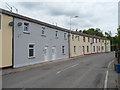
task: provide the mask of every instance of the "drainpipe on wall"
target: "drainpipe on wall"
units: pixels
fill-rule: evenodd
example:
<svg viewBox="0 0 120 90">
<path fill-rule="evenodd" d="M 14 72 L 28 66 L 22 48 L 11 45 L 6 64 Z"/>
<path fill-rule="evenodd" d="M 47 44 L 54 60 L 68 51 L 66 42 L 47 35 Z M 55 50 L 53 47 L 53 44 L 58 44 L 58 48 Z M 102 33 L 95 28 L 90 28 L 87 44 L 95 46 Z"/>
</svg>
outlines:
<svg viewBox="0 0 120 90">
<path fill-rule="evenodd" d="M 14 68 L 14 20 L 15 20 L 13 16 L 13 22 L 12 35 L 12 68 Z"/>
<path fill-rule="evenodd" d="M 12 50 L 12 68 L 14 68 L 14 18 L 13 16 L 13 21 L 11 22 L 9 22 L 9 26 L 12 27 L 12 48 L 11 46 Z"/>
<path fill-rule="evenodd" d="M 70 51 L 71 53 L 70 48 L 70 33 L 68 33 L 68 47 L 69 59 L 70 57 Z"/>
<path fill-rule="evenodd" d="M 105 49 L 105 54 L 106 52 L 106 39 L 105 41 L 105 45 L 104 43 Z"/>
</svg>

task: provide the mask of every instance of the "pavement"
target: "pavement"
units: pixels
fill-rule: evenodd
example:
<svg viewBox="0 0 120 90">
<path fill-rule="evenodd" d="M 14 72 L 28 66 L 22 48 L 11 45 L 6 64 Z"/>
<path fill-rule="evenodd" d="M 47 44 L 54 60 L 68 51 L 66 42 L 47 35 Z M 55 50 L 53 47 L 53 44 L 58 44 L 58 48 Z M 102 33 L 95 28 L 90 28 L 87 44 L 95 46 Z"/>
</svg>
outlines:
<svg viewBox="0 0 120 90">
<path fill-rule="evenodd" d="M 61 60 L 39 64 L 21 68 L 13 69 L 7 69 L 3 70 L 2 80 L 3 84 L 3 88 L 21 88 L 25 89 L 26 88 L 105 88 L 103 87 L 110 88 L 117 88 L 118 84 L 118 75 L 114 70 L 114 60 L 115 60 L 113 51 L 112 53 L 107 53 L 90 55 L 79 57 L 69 59 Z"/>
</svg>

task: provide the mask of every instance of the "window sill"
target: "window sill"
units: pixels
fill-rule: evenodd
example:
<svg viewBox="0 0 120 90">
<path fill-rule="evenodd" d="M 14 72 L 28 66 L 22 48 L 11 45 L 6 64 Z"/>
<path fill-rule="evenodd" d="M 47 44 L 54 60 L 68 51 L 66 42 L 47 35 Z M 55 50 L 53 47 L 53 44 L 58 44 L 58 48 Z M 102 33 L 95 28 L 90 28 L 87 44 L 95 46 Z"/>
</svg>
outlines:
<svg viewBox="0 0 120 90">
<path fill-rule="evenodd" d="M 30 34 L 30 32 L 24 31 L 22 32 L 25 34 Z"/>
<path fill-rule="evenodd" d="M 45 36 L 47 35 L 43 34 L 40 36 L 47 37 Z"/>
<path fill-rule="evenodd" d="M 63 54 L 61 55 L 65 55 L 67 54 Z"/>
<path fill-rule="evenodd" d="M 34 56 L 30 57 L 27 58 L 32 59 L 36 57 Z"/>
<path fill-rule="evenodd" d="M 66 40 L 68 39 L 63 39 Z"/>
</svg>

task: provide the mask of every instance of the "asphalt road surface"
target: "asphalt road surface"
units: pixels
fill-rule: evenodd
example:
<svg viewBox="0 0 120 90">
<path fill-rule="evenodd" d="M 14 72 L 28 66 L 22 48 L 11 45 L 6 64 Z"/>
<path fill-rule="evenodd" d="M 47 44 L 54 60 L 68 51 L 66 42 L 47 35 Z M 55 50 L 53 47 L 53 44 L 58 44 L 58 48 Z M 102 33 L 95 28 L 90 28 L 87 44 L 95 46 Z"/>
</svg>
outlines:
<svg viewBox="0 0 120 90">
<path fill-rule="evenodd" d="M 24 71 L 11 74 L 5 75 L 3 75 L 3 88 L 103 88 L 105 80 L 107 67 L 110 61 L 111 62 L 114 58 L 114 53 L 102 53 L 104 54 L 99 54 L 84 56 L 80 57 L 75 59 L 58 62 L 54 62 L 49 64 L 45 64 L 41 66 L 30 69 Z"/>
</svg>

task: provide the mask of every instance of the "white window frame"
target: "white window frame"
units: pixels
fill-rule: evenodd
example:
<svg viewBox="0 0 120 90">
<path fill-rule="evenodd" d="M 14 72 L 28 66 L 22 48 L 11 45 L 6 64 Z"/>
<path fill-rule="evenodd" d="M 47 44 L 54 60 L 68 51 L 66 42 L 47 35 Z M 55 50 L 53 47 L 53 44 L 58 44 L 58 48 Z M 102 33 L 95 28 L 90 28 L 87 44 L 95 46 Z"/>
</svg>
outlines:
<svg viewBox="0 0 120 90">
<path fill-rule="evenodd" d="M 78 41 L 80 41 L 80 36 L 78 36 Z"/>
<path fill-rule="evenodd" d="M 23 31 L 24 33 L 28 33 L 29 35 L 30 31 L 30 23 L 28 22 L 23 22 Z M 25 24 L 24 26 L 25 23 L 28 24 L 28 31 L 26 31 L 24 30 Z"/>
<path fill-rule="evenodd" d="M 67 33 L 64 33 L 64 39 L 67 40 Z"/>
<path fill-rule="evenodd" d="M 41 34 L 41 36 L 46 36 L 45 31 L 45 27 L 42 27 Z M 42 33 L 44 30 L 44 34 Z"/>
<path fill-rule="evenodd" d="M 72 39 L 74 42 L 74 35 L 72 35 Z"/>
<path fill-rule="evenodd" d="M 76 46 L 74 46 L 74 52 L 76 55 Z"/>
<path fill-rule="evenodd" d="M 35 58 L 35 47 L 35 43 L 29 43 L 28 45 L 28 58 Z M 29 49 L 33 49 L 34 50 L 33 55 L 34 56 L 29 56 Z M 30 45 L 34 45 L 34 47 L 32 48 L 29 47 Z"/>
<path fill-rule="evenodd" d="M 55 31 L 55 38 L 58 39 L 58 31 Z"/>
<path fill-rule="evenodd" d="M 65 46 L 62 46 L 62 54 L 65 55 Z M 64 54 L 63 52 L 64 49 Z M 64 48 L 63 49 L 63 47 L 64 47 Z"/>
</svg>

